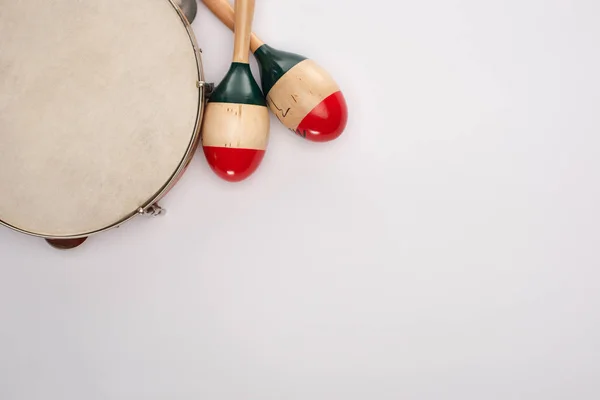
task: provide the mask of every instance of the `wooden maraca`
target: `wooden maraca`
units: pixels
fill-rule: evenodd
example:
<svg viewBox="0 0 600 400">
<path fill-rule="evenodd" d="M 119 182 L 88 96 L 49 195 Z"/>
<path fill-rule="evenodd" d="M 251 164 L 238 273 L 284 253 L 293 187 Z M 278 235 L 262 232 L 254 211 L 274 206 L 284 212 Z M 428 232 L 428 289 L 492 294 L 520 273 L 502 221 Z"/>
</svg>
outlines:
<svg viewBox="0 0 600 400">
<path fill-rule="evenodd" d="M 270 121 L 267 105 L 259 86 L 253 76 L 249 64 L 249 47 L 255 0 L 235 0 L 234 56 L 229 71 L 210 96 L 203 119 L 202 142 L 204 153 L 211 168 L 222 179 L 232 182 L 238 182 L 247 178 L 257 170 L 264 156 L 269 140 Z"/>
<path fill-rule="evenodd" d="M 250 46 L 259 64 L 263 91 L 270 109 L 287 128 L 310 141 L 319 142 L 325 142 L 333 140 L 340 136 L 346 127 L 348 116 L 346 101 L 338 85 L 328 73 L 313 61 L 300 55 L 278 50 L 265 44 L 252 32 Z M 227 26 L 233 30 L 235 26 L 234 11 L 227 0 L 202 0 L 212 13 Z"/>
</svg>

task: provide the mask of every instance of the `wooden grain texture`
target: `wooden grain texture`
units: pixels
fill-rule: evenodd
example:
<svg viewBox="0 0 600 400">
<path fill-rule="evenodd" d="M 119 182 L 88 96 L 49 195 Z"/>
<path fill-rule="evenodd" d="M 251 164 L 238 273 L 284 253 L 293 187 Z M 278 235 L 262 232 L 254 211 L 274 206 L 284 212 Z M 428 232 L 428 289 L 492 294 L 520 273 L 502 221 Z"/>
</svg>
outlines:
<svg viewBox="0 0 600 400">
<path fill-rule="evenodd" d="M 247 64 L 249 60 L 250 38 L 255 5 L 255 0 L 235 0 L 235 14 L 234 37 L 234 52 L 233 61 Z"/>
<path fill-rule="evenodd" d="M 267 96 L 267 102 L 270 109 L 287 128 L 295 130 L 305 117 L 311 111 L 326 98 L 340 89 L 329 73 L 312 60 L 308 59 L 301 62 L 288 71 L 273 87 L 269 92 Z"/>
<path fill-rule="evenodd" d="M 205 121 L 203 128 L 203 136 L 202 140 L 203 146 L 208 146 L 265 150 L 267 147 L 269 139 L 270 121 L 267 108 L 263 106 L 244 104 L 222 103 L 209 103 L 206 108 Z"/>
<path fill-rule="evenodd" d="M 208 9 L 225 25 L 231 30 L 234 31 L 235 21 L 235 13 L 234 9 L 231 5 L 228 0 L 202 0 Z M 251 32 L 250 39 L 250 50 L 254 53 L 258 48 L 265 43 L 257 37 L 256 34 Z"/>
</svg>

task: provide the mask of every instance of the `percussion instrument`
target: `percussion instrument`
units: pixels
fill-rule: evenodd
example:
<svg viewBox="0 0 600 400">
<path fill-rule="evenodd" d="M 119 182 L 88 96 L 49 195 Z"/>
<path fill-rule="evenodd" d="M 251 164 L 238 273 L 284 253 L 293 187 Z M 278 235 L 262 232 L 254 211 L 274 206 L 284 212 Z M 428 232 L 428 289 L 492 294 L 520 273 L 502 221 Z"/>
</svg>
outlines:
<svg viewBox="0 0 600 400">
<path fill-rule="evenodd" d="M 297 54 L 281 51 L 269 46 L 260 40 L 256 35 L 252 33 L 250 47 L 259 65 L 263 92 L 266 97 L 269 108 L 287 128 L 308 140 L 318 142 L 326 142 L 336 139 L 342 134 L 346 127 L 348 115 L 346 101 L 338 85 L 328 73 L 313 61 Z M 234 11 L 227 0 L 201 0 L 229 29 L 234 29 Z"/>
<path fill-rule="evenodd" d="M 212 169 L 220 178 L 232 182 L 238 182 L 247 178 L 255 172 L 263 159 L 269 138 L 270 120 L 268 109 L 263 95 L 252 74 L 249 63 L 249 45 L 255 0 L 235 0 L 234 54 L 232 63 L 226 75 L 213 91 L 207 104 L 202 129 L 202 145 L 207 160 Z"/>
<path fill-rule="evenodd" d="M 205 99 L 211 87 L 203 81 L 201 54 L 188 21 L 181 9 L 170 0 L 113 0 L 91 1 L 59 0 L 4 1 L 0 15 L 0 192 L 0 223 L 19 232 L 44 239 L 57 248 L 74 248 L 90 236 L 118 226 L 139 215 L 159 215 L 162 211 L 157 202 L 165 196 L 183 174 L 198 146 Z"/>
</svg>

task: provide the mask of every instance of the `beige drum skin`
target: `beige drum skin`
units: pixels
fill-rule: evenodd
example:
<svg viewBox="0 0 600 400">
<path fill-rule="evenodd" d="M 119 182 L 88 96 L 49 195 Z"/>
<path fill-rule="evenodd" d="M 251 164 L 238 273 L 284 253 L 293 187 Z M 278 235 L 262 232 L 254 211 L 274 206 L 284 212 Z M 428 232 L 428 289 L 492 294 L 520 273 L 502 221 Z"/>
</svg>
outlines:
<svg viewBox="0 0 600 400">
<path fill-rule="evenodd" d="M 91 1 L 65 0 L 2 1 L 0 19 L 0 223 L 24 233 L 49 239 L 83 238 L 119 225 L 153 206 L 180 177 L 198 145 L 205 97 L 200 52 L 189 24 L 178 7 L 169 0 L 113 0 Z"/>
</svg>

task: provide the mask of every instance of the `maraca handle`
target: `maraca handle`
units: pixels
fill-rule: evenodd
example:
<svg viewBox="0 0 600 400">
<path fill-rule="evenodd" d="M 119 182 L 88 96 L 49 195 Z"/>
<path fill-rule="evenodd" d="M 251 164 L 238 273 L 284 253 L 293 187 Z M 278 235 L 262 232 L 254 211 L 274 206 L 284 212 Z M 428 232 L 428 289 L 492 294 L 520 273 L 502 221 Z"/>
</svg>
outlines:
<svg viewBox="0 0 600 400">
<path fill-rule="evenodd" d="M 234 9 L 228 1 L 229 0 L 201 0 L 213 14 L 225 25 L 231 30 L 235 32 L 236 14 Z M 253 53 L 264 44 L 254 33 L 250 32 L 250 49 Z M 254 8 L 254 3 L 251 7 Z"/>
</svg>

